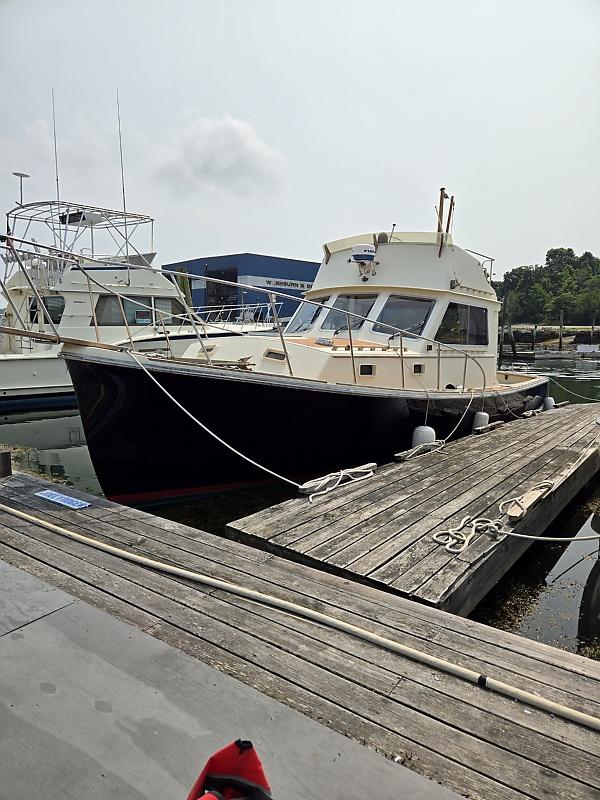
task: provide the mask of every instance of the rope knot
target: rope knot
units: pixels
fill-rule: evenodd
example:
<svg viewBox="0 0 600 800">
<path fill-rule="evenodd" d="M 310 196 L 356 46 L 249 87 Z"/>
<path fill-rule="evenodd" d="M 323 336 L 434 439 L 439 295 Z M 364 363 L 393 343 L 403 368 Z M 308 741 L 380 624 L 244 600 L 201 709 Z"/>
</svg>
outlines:
<svg viewBox="0 0 600 800">
<path fill-rule="evenodd" d="M 299 493 L 309 495 L 309 502 L 312 502 L 314 497 L 326 494 L 335 489 L 343 482 L 354 482 L 366 479 L 372 477 L 377 467 L 376 463 L 369 463 L 364 465 L 353 468 L 341 469 L 335 472 L 329 473 L 323 477 L 310 480 L 299 486 Z"/>
</svg>

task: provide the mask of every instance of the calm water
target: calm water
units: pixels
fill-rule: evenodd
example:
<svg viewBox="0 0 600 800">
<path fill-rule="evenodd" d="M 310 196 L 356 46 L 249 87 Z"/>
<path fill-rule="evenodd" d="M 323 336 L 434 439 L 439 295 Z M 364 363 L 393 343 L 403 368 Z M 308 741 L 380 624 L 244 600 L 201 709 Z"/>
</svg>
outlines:
<svg viewBox="0 0 600 800">
<path fill-rule="evenodd" d="M 475 619 L 503 629 L 600 659 L 600 554 L 598 542 L 575 541 L 569 545 L 542 543 L 532 546 L 524 557 L 505 577 L 472 615 Z M 0 416 L 0 443 L 15 446 L 14 459 L 17 466 L 94 494 L 101 494 L 87 450 L 79 417 L 75 411 Z M 153 507 L 153 513 L 221 534 L 226 523 L 293 496 L 286 487 L 273 486 L 256 490 L 215 495 L 203 499 Z M 600 361 L 585 360 L 540 361 L 509 366 L 523 372 L 549 374 L 571 391 L 591 399 L 600 400 Z M 553 523 L 547 534 L 571 537 L 600 534 L 600 482 L 590 487 Z M 558 400 L 585 401 L 569 395 L 551 383 L 551 394 Z"/>
</svg>

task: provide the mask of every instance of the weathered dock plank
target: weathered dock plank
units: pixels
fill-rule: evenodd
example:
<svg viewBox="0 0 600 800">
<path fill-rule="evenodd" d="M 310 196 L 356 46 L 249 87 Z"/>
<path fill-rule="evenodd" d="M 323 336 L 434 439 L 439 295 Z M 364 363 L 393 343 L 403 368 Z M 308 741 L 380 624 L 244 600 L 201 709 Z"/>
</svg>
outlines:
<svg viewBox="0 0 600 800">
<path fill-rule="evenodd" d="M 521 704 L 344 634 L 219 590 L 203 588 L 100 551 L 0 510 L 0 558 L 121 618 L 341 732 L 376 749 L 460 793 L 475 798 L 600 798 L 600 736 L 585 728 Z M 18 475 L 0 482 L 0 502 L 96 539 L 314 608 L 425 652 L 474 669 L 566 705 L 600 717 L 600 664 L 475 623 L 430 607 L 215 536 L 67 490 L 90 501 L 91 507 L 73 511 L 53 504 L 34 495 L 48 485 L 37 479 Z"/>
<path fill-rule="evenodd" d="M 439 453 L 429 453 L 411 461 L 386 466 L 367 481 L 343 487 L 310 503 L 303 496 L 229 524 L 228 531 L 234 538 L 261 547 L 265 550 L 457 613 L 468 614 L 533 542 L 527 539 L 479 534 L 461 554 L 450 553 L 433 539 L 434 534 L 458 525 L 465 516 L 498 519 L 498 505 L 509 498 L 522 495 L 541 481 L 554 480 L 554 490 L 512 527 L 515 532 L 538 536 L 586 483 L 600 471 L 598 408 L 594 403 L 558 409 L 527 419 L 516 420 L 481 437 L 474 436 L 451 443 Z"/>
</svg>

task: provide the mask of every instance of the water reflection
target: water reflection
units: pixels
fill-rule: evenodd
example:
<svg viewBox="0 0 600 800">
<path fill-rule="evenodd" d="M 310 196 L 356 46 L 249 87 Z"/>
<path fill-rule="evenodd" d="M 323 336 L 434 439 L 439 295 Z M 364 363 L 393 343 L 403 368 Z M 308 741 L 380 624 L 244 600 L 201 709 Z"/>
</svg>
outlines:
<svg viewBox="0 0 600 800">
<path fill-rule="evenodd" d="M 600 360 L 580 359 L 539 359 L 534 362 L 508 362 L 502 365 L 503 368 L 534 375 L 547 375 L 559 382 L 561 387 L 551 380 L 549 393 L 559 402 L 566 400 L 573 402 L 584 402 L 588 399 L 593 400 L 600 400 Z M 565 387 L 564 391 L 561 386 Z"/>
<path fill-rule="evenodd" d="M 590 571 L 582 593 L 579 613 L 578 640 L 587 649 L 590 644 L 600 647 L 600 557 L 597 550 L 595 556 L 595 562 Z"/>
<path fill-rule="evenodd" d="M 93 494 L 101 494 L 101 489 L 95 475 L 85 442 L 85 438 L 78 411 L 45 411 L 26 414 L 14 414 L 0 416 L 0 443 L 13 446 L 13 460 L 15 468 L 47 476 Z"/>
</svg>

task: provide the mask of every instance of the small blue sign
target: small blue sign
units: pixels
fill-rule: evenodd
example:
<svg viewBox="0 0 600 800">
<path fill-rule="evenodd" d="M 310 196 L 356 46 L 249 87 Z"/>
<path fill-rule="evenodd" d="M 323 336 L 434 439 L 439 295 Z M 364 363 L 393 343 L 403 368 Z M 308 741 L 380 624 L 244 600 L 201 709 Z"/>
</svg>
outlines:
<svg viewBox="0 0 600 800">
<path fill-rule="evenodd" d="M 57 492 L 52 490 L 46 490 L 35 493 L 38 496 L 56 503 L 70 508 L 77 509 L 88 507 L 90 503 Z"/>
</svg>

